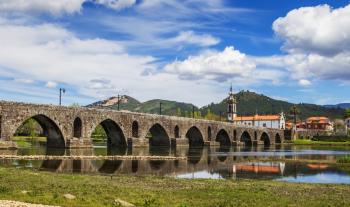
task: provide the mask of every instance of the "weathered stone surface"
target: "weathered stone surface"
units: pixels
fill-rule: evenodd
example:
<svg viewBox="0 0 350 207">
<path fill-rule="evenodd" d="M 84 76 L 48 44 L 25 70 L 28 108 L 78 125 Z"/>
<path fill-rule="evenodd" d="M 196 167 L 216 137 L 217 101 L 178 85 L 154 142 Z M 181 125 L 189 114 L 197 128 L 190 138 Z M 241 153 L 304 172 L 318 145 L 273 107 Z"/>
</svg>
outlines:
<svg viewBox="0 0 350 207">
<path fill-rule="evenodd" d="M 82 107 L 76 108 L 48 105 L 41 105 L 0 101 L 0 131 L 1 141 L 9 146 L 13 146 L 11 139 L 20 125 L 29 118 L 35 118 L 43 128 L 45 133 L 48 138 L 48 147 L 86 148 L 87 147 L 92 147 L 91 135 L 97 125 L 101 124 L 107 132 L 111 146 L 125 145 L 140 146 L 147 146 L 151 143 L 147 136 L 151 128 L 154 128 L 152 136 L 161 139 L 167 139 L 170 141 L 158 140 L 159 144 L 167 143 L 179 146 L 183 145 L 200 144 L 238 145 L 247 144 L 246 140 L 243 136 L 247 136 L 251 143 L 261 144 L 262 137 L 268 137 L 269 144 L 283 143 L 284 139 L 284 135 L 283 130 L 258 127 L 252 127 L 235 125 L 231 123 L 181 117 L 163 116 L 152 114 L 135 113 L 131 112 L 89 108 Z"/>
<path fill-rule="evenodd" d="M 6 200 L 0 200 L 0 207 L 60 207 L 58 206 L 51 206 L 47 205 L 35 204 L 28 203 L 16 201 Z"/>
</svg>

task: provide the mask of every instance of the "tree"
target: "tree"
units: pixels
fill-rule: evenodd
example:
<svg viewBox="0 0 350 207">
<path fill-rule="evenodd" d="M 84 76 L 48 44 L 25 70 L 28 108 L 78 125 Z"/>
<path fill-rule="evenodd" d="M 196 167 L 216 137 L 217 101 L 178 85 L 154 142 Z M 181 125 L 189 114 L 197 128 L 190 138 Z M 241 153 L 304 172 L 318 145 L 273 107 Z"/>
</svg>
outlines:
<svg viewBox="0 0 350 207">
<path fill-rule="evenodd" d="M 180 117 L 182 116 L 182 113 L 181 108 L 177 108 L 177 110 L 176 115 Z"/>
<path fill-rule="evenodd" d="M 348 109 L 346 109 L 345 114 L 345 118 L 350 118 L 350 108 Z"/>
</svg>

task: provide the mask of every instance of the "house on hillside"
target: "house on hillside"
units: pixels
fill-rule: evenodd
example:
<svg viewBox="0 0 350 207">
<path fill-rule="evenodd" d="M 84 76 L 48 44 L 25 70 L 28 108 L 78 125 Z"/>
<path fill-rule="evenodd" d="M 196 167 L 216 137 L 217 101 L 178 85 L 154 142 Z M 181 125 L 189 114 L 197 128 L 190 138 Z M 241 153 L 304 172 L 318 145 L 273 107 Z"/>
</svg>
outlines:
<svg viewBox="0 0 350 207">
<path fill-rule="evenodd" d="M 280 129 L 285 129 L 286 125 L 285 119 L 285 115 L 282 111 L 280 114 L 274 115 L 259 115 L 257 114 L 253 116 L 236 116 L 234 120 L 234 123 L 238 125 L 252 126 L 261 127 L 273 128 Z"/>
<path fill-rule="evenodd" d="M 309 117 L 306 121 L 305 123 L 306 129 L 317 130 L 332 131 L 334 130 L 333 123 L 326 117 Z"/>
</svg>

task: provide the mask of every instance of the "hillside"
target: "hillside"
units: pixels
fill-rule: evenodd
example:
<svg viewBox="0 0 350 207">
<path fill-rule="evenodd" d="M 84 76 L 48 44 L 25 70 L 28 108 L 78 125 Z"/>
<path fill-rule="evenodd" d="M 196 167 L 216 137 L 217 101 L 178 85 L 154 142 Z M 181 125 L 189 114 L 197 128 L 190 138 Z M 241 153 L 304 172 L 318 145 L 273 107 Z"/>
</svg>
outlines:
<svg viewBox="0 0 350 207">
<path fill-rule="evenodd" d="M 291 116 L 289 114 L 291 108 L 294 104 L 285 101 L 277 100 L 271 98 L 263 95 L 248 91 L 242 91 L 236 94 L 238 115 L 251 115 L 257 112 L 260 114 L 276 114 L 284 111 L 288 116 L 286 117 L 290 120 Z M 120 101 L 120 110 L 126 110 L 138 112 L 159 114 L 159 103 L 162 102 L 162 114 L 167 115 L 185 116 L 190 117 L 192 112 L 193 104 L 159 99 L 150 100 L 142 103 L 135 99 L 129 96 L 123 96 Z M 344 109 L 340 108 L 331 108 L 313 104 L 300 103 L 296 105 L 300 112 L 300 118 L 304 119 L 311 116 L 326 116 L 332 118 L 342 118 L 344 114 Z M 213 115 L 215 119 L 218 119 L 220 112 L 225 113 L 227 108 L 226 103 L 226 98 L 219 103 L 212 103 L 201 108 L 195 107 L 196 116 L 204 116 L 209 114 Z M 117 109 L 117 104 L 109 106 L 102 106 L 104 107 L 113 109 Z M 95 107 L 96 103 L 89 105 L 89 107 Z"/>
</svg>

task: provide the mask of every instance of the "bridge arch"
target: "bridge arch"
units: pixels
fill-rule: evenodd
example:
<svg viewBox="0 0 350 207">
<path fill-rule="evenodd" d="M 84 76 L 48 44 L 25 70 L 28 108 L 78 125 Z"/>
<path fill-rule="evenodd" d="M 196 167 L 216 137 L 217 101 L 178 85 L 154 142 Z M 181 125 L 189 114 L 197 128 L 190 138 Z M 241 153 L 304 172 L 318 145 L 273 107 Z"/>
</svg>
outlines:
<svg viewBox="0 0 350 207">
<path fill-rule="evenodd" d="M 263 132 L 260 138 L 261 139 L 259 140 L 264 142 L 264 146 L 270 146 L 270 139 L 267 133 L 265 132 Z"/>
<path fill-rule="evenodd" d="M 139 125 L 137 121 L 133 121 L 132 124 L 132 137 L 137 138 L 139 138 Z"/>
<path fill-rule="evenodd" d="M 82 132 L 82 119 L 81 121 L 80 117 L 76 117 L 73 123 L 73 137 L 80 138 L 81 138 Z"/>
<path fill-rule="evenodd" d="M 155 123 L 149 130 L 148 137 L 150 141 L 149 140 L 150 146 L 170 146 L 170 139 L 166 131 L 163 126 L 159 125 L 161 124 Z"/>
<path fill-rule="evenodd" d="M 113 148 L 116 147 L 125 147 L 127 144 L 125 136 L 123 131 L 119 125 L 114 121 L 111 119 L 104 119 L 100 124 L 103 128 L 106 133 L 107 137 L 107 149 Z"/>
<path fill-rule="evenodd" d="M 231 145 L 231 141 L 229 135 L 226 130 L 222 129 L 217 133 L 216 138 L 216 140 L 215 141 L 220 143 L 220 146 L 229 146 Z"/>
<path fill-rule="evenodd" d="M 240 141 L 243 142 L 245 146 L 251 146 L 252 144 L 252 140 L 250 134 L 246 131 L 244 131 L 241 136 Z"/>
<path fill-rule="evenodd" d="M 196 146 L 202 146 L 204 145 L 204 141 L 203 136 L 201 132 L 196 126 L 192 126 L 187 132 L 186 134 L 186 138 L 187 138 L 189 142 L 189 146 L 191 147 Z"/>
<path fill-rule="evenodd" d="M 14 136 L 19 127 L 28 120 L 32 118 L 33 119 L 40 125 L 43 131 L 44 136 L 47 138 L 47 144 L 46 144 L 48 148 L 64 148 L 65 146 L 65 140 L 62 132 L 58 125 L 52 119 L 47 116 L 42 114 L 38 114 L 30 117 L 26 119 L 25 120 L 24 122 L 20 123 L 20 126 L 16 127 L 13 136 Z"/>
</svg>

